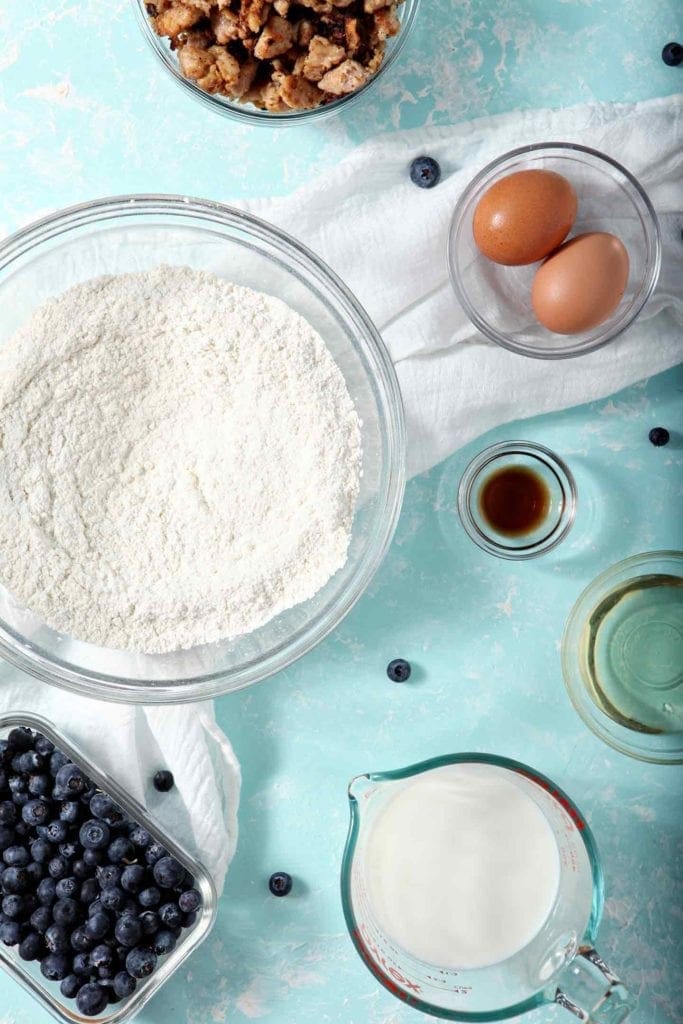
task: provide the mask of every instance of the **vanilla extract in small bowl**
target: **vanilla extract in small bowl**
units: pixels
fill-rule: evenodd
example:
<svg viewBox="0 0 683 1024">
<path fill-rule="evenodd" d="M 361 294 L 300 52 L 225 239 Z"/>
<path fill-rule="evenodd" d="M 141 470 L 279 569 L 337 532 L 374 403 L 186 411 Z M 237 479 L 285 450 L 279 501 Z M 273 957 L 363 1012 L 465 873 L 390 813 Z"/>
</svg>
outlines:
<svg viewBox="0 0 683 1024">
<path fill-rule="evenodd" d="M 475 457 L 464 472 L 458 491 L 458 511 L 464 527 L 472 540 L 489 553 L 505 558 L 520 559 L 538 556 L 552 549 L 565 537 L 573 522 L 576 508 L 576 488 L 571 472 L 561 459 L 545 447 L 530 442 L 512 441 L 491 446 Z"/>
</svg>

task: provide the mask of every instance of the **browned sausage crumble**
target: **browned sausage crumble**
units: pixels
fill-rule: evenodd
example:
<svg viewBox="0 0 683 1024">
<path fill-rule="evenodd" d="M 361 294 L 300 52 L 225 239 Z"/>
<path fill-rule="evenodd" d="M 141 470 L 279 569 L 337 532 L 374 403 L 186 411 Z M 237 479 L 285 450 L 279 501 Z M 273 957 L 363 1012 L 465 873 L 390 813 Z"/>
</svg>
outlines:
<svg viewBox="0 0 683 1024">
<path fill-rule="evenodd" d="M 310 109 L 333 101 L 360 88 L 378 71 L 384 58 L 386 39 L 397 34 L 401 26 L 397 14 L 397 0 L 208 0 L 157 0 L 146 7 L 156 34 L 169 37 L 183 75 L 208 93 L 217 94 L 273 112 Z"/>
</svg>

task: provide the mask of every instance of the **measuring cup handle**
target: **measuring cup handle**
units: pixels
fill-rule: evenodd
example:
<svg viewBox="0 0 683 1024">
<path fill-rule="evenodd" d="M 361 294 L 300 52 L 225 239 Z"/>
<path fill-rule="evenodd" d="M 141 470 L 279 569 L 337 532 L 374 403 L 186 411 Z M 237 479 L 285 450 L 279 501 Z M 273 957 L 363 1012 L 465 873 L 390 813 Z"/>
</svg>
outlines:
<svg viewBox="0 0 683 1024">
<path fill-rule="evenodd" d="M 635 1002 L 616 975 L 606 965 L 595 949 L 588 946 L 580 947 L 577 955 L 559 976 L 560 986 L 555 991 L 554 1002 L 568 1010 L 586 1024 L 619 1024 L 624 1021 L 635 1006 Z"/>
</svg>

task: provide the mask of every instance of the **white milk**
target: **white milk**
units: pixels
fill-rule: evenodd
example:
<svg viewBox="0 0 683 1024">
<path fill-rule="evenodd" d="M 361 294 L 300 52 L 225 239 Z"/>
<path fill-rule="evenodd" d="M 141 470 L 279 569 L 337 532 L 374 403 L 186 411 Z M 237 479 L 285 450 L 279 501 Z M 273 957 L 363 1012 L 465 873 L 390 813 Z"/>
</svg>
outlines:
<svg viewBox="0 0 683 1024">
<path fill-rule="evenodd" d="M 378 925 L 394 942 L 418 959 L 437 966 L 463 969 L 486 967 L 512 957 L 536 935 L 547 918 L 555 901 L 560 877 L 560 860 L 554 834 L 539 806 L 496 767 L 483 764 L 458 764 L 440 768 L 407 781 L 392 797 L 370 828 L 364 852 L 367 891 Z"/>
</svg>

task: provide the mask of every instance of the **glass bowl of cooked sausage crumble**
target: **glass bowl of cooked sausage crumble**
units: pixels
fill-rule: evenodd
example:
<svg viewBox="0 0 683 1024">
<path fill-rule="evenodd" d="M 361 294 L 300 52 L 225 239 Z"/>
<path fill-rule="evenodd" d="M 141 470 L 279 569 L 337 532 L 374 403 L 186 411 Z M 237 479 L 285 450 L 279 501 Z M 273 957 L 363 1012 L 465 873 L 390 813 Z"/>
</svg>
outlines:
<svg viewBox="0 0 683 1024">
<path fill-rule="evenodd" d="M 397 60 L 413 24 L 420 0 L 217 0 L 131 0 L 144 35 L 164 67 L 184 90 L 219 114 L 249 123 L 290 124 L 328 116 L 363 97 Z"/>
</svg>

